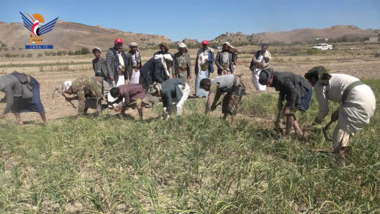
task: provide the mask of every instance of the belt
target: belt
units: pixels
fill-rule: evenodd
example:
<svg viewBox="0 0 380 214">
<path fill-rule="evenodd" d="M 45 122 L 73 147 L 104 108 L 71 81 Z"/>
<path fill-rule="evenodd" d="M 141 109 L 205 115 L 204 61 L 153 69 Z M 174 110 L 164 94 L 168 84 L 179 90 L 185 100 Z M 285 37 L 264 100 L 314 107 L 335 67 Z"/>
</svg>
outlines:
<svg viewBox="0 0 380 214">
<path fill-rule="evenodd" d="M 187 71 L 187 67 L 179 67 L 178 70 L 178 72 L 182 73 L 183 72 Z"/>
<path fill-rule="evenodd" d="M 352 89 L 356 87 L 356 86 L 363 85 L 365 84 L 359 80 L 360 81 L 356 81 L 352 83 L 347 87 L 343 93 L 342 97 L 342 101 L 344 104 L 348 96 Z"/>
</svg>

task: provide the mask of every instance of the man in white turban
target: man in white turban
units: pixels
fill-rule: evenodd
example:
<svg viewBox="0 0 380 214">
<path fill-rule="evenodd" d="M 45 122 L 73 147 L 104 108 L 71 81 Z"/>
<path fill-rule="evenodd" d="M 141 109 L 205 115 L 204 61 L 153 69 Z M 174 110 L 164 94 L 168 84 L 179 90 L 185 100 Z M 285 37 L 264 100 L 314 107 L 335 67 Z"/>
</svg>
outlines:
<svg viewBox="0 0 380 214">
<path fill-rule="evenodd" d="M 178 52 L 173 55 L 173 78 L 179 78 L 183 79 L 187 84 L 190 78 L 191 80 L 191 61 L 186 44 L 182 42 L 179 42 L 177 46 Z"/>
</svg>

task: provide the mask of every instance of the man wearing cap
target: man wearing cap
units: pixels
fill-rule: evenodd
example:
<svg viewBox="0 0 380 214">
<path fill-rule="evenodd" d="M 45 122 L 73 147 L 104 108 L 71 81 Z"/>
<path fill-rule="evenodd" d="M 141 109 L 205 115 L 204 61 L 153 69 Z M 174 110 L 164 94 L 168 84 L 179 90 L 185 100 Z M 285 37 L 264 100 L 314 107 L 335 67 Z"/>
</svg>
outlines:
<svg viewBox="0 0 380 214">
<path fill-rule="evenodd" d="M 124 101 L 122 105 L 120 114 L 125 117 L 125 112 L 128 107 L 132 107 L 132 108 L 136 107 L 138 110 L 139 115 L 140 119 L 143 119 L 142 105 L 142 101 L 145 97 L 145 89 L 139 84 L 130 84 L 126 85 L 122 85 L 111 89 L 110 92 L 111 96 L 117 100 L 114 102 L 121 102 L 123 99 Z"/>
<path fill-rule="evenodd" d="M 100 77 L 84 77 L 71 81 L 65 81 L 62 85 L 61 89 L 63 93 L 72 94 L 76 94 L 78 97 L 70 98 L 66 98 L 67 101 L 72 101 L 70 100 L 78 99 L 78 111 L 79 117 L 87 113 L 88 108 L 95 108 L 99 117 L 101 114 L 101 100 L 104 99 L 104 95 L 108 93 L 110 88 L 107 82 Z"/>
<path fill-rule="evenodd" d="M 305 77 L 314 88 L 319 106 L 319 111 L 318 115 L 315 119 L 315 123 L 320 124 L 329 113 L 329 101 L 340 103 L 339 107 L 331 116 L 331 121 L 333 122 L 338 121 L 333 133 L 333 149 L 335 153 L 345 156 L 349 154 L 349 141 L 353 134 L 361 130 L 369 124 L 371 118 L 374 114 L 376 107 L 376 99 L 372 90 L 368 85 L 366 85 L 357 78 L 346 74 L 329 74 L 323 66 L 317 66 L 308 71 L 305 75 Z"/>
<path fill-rule="evenodd" d="M 111 75 L 109 79 L 110 79 L 109 84 L 113 86 L 113 87 L 125 84 L 125 80 L 129 79 L 128 78 L 128 74 L 126 71 L 126 67 L 128 67 L 128 58 L 124 51 L 122 50 L 123 46 L 123 42 L 121 38 L 116 38 L 114 43 L 115 43 L 114 47 L 109 49 L 106 55 L 106 59 L 107 69 Z"/>
<path fill-rule="evenodd" d="M 188 79 L 191 79 L 191 61 L 186 44 L 182 42 L 179 42 L 177 46 L 178 52 L 173 55 L 173 78 L 179 78 L 183 79 L 186 83 L 188 83 Z"/>
<path fill-rule="evenodd" d="M 206 78 L 201 80 L 200 87 L 207 91 L 209 91 L 209 95 L 207 104 L 206 108 L 206 112 L 215 110 L 218 104 L 217 103 L 223 93 L 225 95 L 222 102 L 222 112 L 225 116 L 222 118 L 226 120 L 228 115 L 231 115 L 231 120 L 233 125 L 235 122 L 235 117 L 239 110 L 239 106 L 242 99 L 243 95 L 245 95 L 245 85 L 243 81 L 237 76 L 233 75 L 222 75 L 224 76 L 219 76 L 211 80 Z"/>
<path fill-rule="evenodd" d="M 172 113 L 174 110 L 174 100 L 176 100 L 176 106 L 177 114 L 178 116 L 182 115 L 183 107 L 184 103 L 187 99 L 189 96 L 190 92 L 190 88 L 188 84 L 183 81 L 185 80 L 178 78 L 173 78 L 161 83 L 156 83 L 150 88 L 148 92 L 153 96 L 162 97 L 162 99 L 164 110 L 164 116 L 170 117 Z"/>
<path fill-rule="evenodd" d="M 224 44 L 223 42 L 223 47 L 222 51 L 218 52 L 217 56 L 216 57 L 215 64 L 217 65 L 218 71 L 218 75 L 221 76 L 219 75 L 233 74 L 234 72 L 234 61 L 233 63 L 234 58 L 233 53 L 237 51 L 238 50 L 229 43 L 230 42 L 225 42 Z"/>
<path fill-rule="evenodd" d="M 214 63 L 214 51 L 213 49 L 209 47 L 209 43 L 207 40 L 203 40 L 202 42 L 202 46 L 203 47 L 198 50 L 195 64 L 195 72 L 196 78 L 195 89 L 195 93 L 197 97 L 204 97 L 208 96 L 208 91 L 203 90 L 205 89 L 200 88 L 200 81 L 203 79 L 209 79 L 210 77 L 210 73 L 214 73 L 213 61 Z"/>
<path fill-rule="evenodd" d="M 266 89 L 266 85 L 263 85 L 259 84 L 259 77 L 261 70 L 266 68 L 269 66 L 269 62 L 271 59 L 271 55 L 268 49 L 268 44 L 262 44 L 261 46 L 261 50 L 258 50 L 254 55 L 251 62 L 250 69 L 252 72 L 252 82 L 257 90 L 260 91 L 265 91 Z"/>
<path fill-rule="evenodd" d="M 107 78 L 113 74 L 111 73 L 110 75 L 107 71 L 106 65 L 106 61 L 105 59 L 101 57 L 101 49 L 97 47 L 94 47 L 92 51 L 95 57 L 96 58 L 92 60 L 93 69 L 95 73 L 95 76 L 100 77 L 107 81 Z"/>
<path fill-rule="evenodd" d="M 141 54 L 137 43 L 133 42 L 132 41 L 129 45 L 130 50 L 127 54 L 127 56 L 130 60 L 127 71 L 128 71 L 128 76 L 130 77 L 130 81 L 129 84 L 139 84 L 140 73 L 141 63 Z"/>
<path fill-rule="evenodd" d="M 278 102 L 278 112 L 277 119 L 275 125 L 279 128 L 282 115 L 286 116 L 286 128 L 285 137 L 290 138 L 292 127 L 294 127 L 295 131 L 299 136 L 303 136 L 302 132 L 297 121 L 295 114 L 298 111 L 304 112 L 309 109 L 313 90 L 311 85 L 306 79 L 299 75 L 289 72 L 276 72 L 269 68 L 266 68 L 261 71 L 259 79 L 259 83 L 262 85 L 266 85 L 269 87 L 273 87 L 280 92 Z M 287 102 L 285 106 L 283 106 L 283 102 L 286 98 Z"/>
</svg>

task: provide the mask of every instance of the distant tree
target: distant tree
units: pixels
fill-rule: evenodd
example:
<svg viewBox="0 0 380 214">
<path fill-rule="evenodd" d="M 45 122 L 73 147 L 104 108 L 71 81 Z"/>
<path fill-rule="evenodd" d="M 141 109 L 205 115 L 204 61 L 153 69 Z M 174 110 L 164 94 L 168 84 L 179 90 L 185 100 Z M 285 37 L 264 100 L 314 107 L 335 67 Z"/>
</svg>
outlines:
<svg viewBox="0 0 380 214">
<path fill-rule="evenodd" d="M 18 50 L 23 50 L 23 48 L 18 48 Z"/>
<path fill-rule="evenodd" d="M 86 55 L 84 54 L 89 54 L 90 52 L 88 48 L 82 48 L 81 53 L 81 54 Z"/>
<path fill-rule="evenodd" d="M 69 50 L 68 55 L 72 56 L 70 55 L 74 55 L 76 54 L 72 51 L 70 51 Z"/>
<path fill-rule="evenodd" d="M 56 56 L 58 54 L 56 52 L 52 51 L 52 56 Z"/>
<path fill-rule="evenodd" d="M 12 57 L 15 58 L 17 57 L 17 54 L 12 54 Z"/>
<path fill-rule="evenodd" d="M 38 57 L 42 57 L 44 55 L 42 53 L 38 53 Z"/>
<path fill-rule="evenodd" d="M 25 58 L 25 54 L 21 54 L 21 57 L 24 58 Z"/>
<path fill-rule="evenodd" d="M 7 45 L 6 44 L 2 44 L 1 47 L 7 47 Z"/>
<path fill-rule="evenodd" d="M 27 58 L 32 58 L 33 56 L 33 54 L 29 53 L 27 54 Z"/>
<path fill-rule="evenodd" d="M 81 54 L 81 50 L 76 50 L 75 53 L 75 55 L 80 55 Z"/>
<path fill-rule="evenodd" d="M 44 54 L 46 56 L 51 56 L 51 51 L 45 51 Z"/>
<path fill-rule="evenodd" d="M 62 51 L 57 51 L 57 55 L 60 56 L 62 56 Z"/>
<path fill-rule="evenodd" d="M 4 55 L 6 56 L 4 57 L 11 58 L 12 56 L 12 55 L 8 53 Z"/>
<path fill-rule="evenodd" d="M 66 51 L 62 51 L 63 56 L 64 55 L 67 55 L 69 53 Z"/>
</svg>

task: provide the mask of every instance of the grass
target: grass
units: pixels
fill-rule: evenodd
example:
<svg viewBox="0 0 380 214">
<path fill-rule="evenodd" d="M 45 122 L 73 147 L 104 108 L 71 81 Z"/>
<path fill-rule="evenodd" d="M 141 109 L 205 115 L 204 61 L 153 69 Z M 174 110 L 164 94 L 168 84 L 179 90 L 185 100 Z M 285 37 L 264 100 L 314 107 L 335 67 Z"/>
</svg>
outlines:
<svg viewBox="0 0 380 214">
<path fill-rule="evenodd" d="M 217 117 L 202 114 L 205 100 L 193 99 L 186 102 L 187 115 L 181 118 L 177 117 L 166 120 L 137 121 L 90 117 L 77 120 L 69 118 L 51 124 L 45 127 L 36 125 L 21 127 L 11 123 L 3 124 L 0 131 L 0 213 L 219 213 L 380 213 L 380 164 L 379 147 L 380 115 L 378 111 L 367 128 L 356 134 L 352 142 L 353 150 L 352 156 L 343 160 L 338 160 L 333 156 L 313 152 L 312 149 L 331 147 L 331 142 L 325 142 L 319 127 L 312 127 L 311 140 L 307 143 L 280 138 L 269 129 L 263 128 L 259 122 L 240 120 L 235 128 Z M 276 110 L 277 94 L 262 93 L 247 96 L 242 105 L 242 113 L 272 120 Z M 310 125 L 318 110 L 315 98 L 313 98 L 312 108 L 299 119 L 302 125 Z M 366 81 L 373 89 L 380 103 L 380 80 L 368 80 Z M 159 106 L 155 106 L 156 113 L 160 112 Z"/>
</svg>

